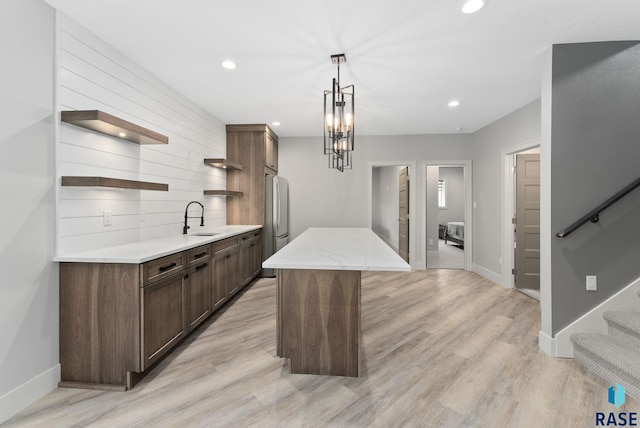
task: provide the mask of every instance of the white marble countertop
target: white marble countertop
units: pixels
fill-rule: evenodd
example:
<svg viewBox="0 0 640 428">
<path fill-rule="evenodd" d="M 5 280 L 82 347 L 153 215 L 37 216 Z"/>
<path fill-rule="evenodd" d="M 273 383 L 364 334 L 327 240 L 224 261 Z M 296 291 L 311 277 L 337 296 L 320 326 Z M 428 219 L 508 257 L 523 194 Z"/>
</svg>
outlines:
<svg viewBox="0 0 640 428">
<path fill-rule="evenodd" d="M 379 271 L 410 271 L 411 267 L 390 247 L 371 230 L 367 228 L 309 228 L 262 264 L 263 268 L 284 269 L 344 270 Z"/>
<path fill-rule="evenodd" d="M 59 255 L 53 258 L 53 261 L 62 262 L 105 263 L 125 263 L 140 264 L 158 258 L 224 239 L 236 235 L 261 228 L 261 225 L 229 225 L 223 226 L 199 229 L 191 235 L 174 235 L 88 251 L 72 254 Z M 217 233 L 213 236 L 198 236 L 194 233 Z"/>
</svg>

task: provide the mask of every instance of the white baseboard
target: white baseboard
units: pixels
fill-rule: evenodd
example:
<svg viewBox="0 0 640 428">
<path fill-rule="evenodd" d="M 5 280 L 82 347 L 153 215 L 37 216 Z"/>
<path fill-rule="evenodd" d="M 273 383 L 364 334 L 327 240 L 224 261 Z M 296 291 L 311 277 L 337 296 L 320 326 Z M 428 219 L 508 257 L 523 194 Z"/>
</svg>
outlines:
<svg viewBox="0 0 640 428">
<path fill-rule="evenodd" d="M 637 311 L 640 304 L 640 298 L 637 293 L 640 289 L 640 277 L 633 282 L 579 318 L 557 333 L 551 339 L 554 343 L 555 354 L 549 354 L 558 357 L 573 358 L 573 347 L 569 337 L 575 333 L 585 332 L 598 333 L 607 333 L 607 325 L 602 315 L 605 311 L 612 310 L 628 310 Z M 541 343 L 540 347 L 544 350 Z"/>
<path fill-rule="evenodd" d="M 60 363 L 0 397 L 0 424 L 12 417 L 19 412 L 50 392 L 56 389 L 61 378 L 61 370 Z"/>
<path fill-rule="evenodd" d="M 539 330 L 539 348 L 548 355 L 555 357 L 556 355 L 556 341 L 543 332 Z"/>
<path fill-rule="evenodd" d="M 493 282 L 502 286 L 502 275 L 499 274 L 477 264 L 473 264 L 473 271 L 483 277 Z"/>
</svg>

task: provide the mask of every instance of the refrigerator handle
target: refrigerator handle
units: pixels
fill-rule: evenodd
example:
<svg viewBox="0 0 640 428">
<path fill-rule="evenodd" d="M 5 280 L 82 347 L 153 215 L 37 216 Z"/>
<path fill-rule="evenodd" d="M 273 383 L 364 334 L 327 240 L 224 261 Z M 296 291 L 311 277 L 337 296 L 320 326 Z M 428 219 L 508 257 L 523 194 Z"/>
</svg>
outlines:
<svg viewBox="0 0 640 428">
<path fill-rule="evenodd" d="M 277 218 L 277 221 L 274 226 L 274 231 L 275 233 L 276 225 L 280 225 L 280 188 L 279 183 L 277 177 L 274 177 L 274 182 L 275 186 L 274 193 L 274 206 L 277 211 L 277 216 L 273 216 Z"/>
</svg>

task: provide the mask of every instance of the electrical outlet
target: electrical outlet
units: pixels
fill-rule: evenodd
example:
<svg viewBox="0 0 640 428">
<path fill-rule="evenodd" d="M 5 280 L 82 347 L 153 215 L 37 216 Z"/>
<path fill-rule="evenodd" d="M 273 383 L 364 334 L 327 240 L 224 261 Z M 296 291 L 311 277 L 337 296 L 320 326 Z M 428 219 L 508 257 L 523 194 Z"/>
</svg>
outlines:
<svg viewBox="0 0 640 428">
<path fill-rule="evenodd" d="M 110 211 L 103 211 L 103 226 L 111 226 L 112 224 L 112 212 Z"/>
<path fill-rule="evenodd" d="M 434 241 L 433 239 L 429 239 L 429 245 L 433 245 Z"/>
<path fill-rule="evenodd" d="M 589 291 L 597 291 L 597 276 L 586 275 L 586 290 Z"/>
</svg>

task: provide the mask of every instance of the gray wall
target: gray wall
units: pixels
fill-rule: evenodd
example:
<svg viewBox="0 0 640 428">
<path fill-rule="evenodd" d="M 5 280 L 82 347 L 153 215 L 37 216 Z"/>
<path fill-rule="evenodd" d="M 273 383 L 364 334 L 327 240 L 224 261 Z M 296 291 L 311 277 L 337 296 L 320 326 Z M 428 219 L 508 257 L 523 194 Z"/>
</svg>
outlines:
<svg viewBox="0 0 640 428">
<path fill-rule="evenodd" d="M 640 67 L 640 44 L 636 42 L 607 42 L 561 45 L 554 46 L 552 59 L 551 158 L 551 232 L 555 234 L 625 186 L 640 176 L 640 88 L 638 71 Z M 554 334 L 588 310 L 595 306 L 640 276 L 640 190 L 636 190 L 601 215 L 599 224 L 588 224 L 563 240 L 552 235 L 551 244 L 552 308 L 552 330 Z M 585 287 L 585 275 L 598 275 L 598 292 L 586 292 Z"/>
<path fill-rule="evenodd" d="M 405 164 L 409 161 L 416 161 L 418 166 L 422 160 L 471 160 L 471 137 L 467 134 L 450 135 L 362 136 L 356 138 L 356 149 L 353 155 L 354 168 L 343 173 L 327 168 L 327 159 L 323 152 L 322 138 L 307 137 L 293 138 L 280 138 L 279 143 L 279 174 L 290 180 L 290 195 L 291 233 L 294 238 L 309 227 L 315 226 L 336 227 L 368 227 L 368 220 L 371 214 L 369 185 L 371 179 L 369 163 L 378 161 L 389 162 L 398 161 L 398 164 Z M 417 186 L 416 212 L 411 214 L 413 219 L 420 219 L 424 205 L 422 188 L 424 180 L 423 172 L 418 168 L 412 172 L 412 185 Z M 424 226 L 413 220 L 410 238 L 421 243 Z M 424 264 L 424 249 L 417 245 L 414 256 L 417 262 Z"/>
<path fill-rule="evenodd" d="M 473 248 L 474 266 L 478 266 L 492 273 L 496 278 L 501 277 L 502 227 L 502 151 L 506 149 L 541 139 L 541 107 L 540 100 L 536 100 L 489 125 L 473 134 L 473 197 L 475 205 L 473 209 L 474 235 Z"/>
<path fill-rule="evenodd" d="M 399 209 L 399 173 L 403 166 L 390 166 L 388 167 L 377 167 L 373 168 L 372 197 L 372 230 L 391 247 L 398 252 L 399 234 L 399 225 L 398 221 Z"/>
<path fill-rule="evenodd" d="M 0 16 L 0 51 L 2 55 L 2 78 L 0 82 L 0 144 L 2 151 L 0 158 L 0 197 L 4 202 L 4 208 L 0 213 L 0 422 L 56 387 L 59 377 L 58 354 L 58 268 L 53 262 L 55 234 L 54 127 L 54 32 L 55 14 L 52 8 L 40 0 L 3 0 Z"/>
</svg>

